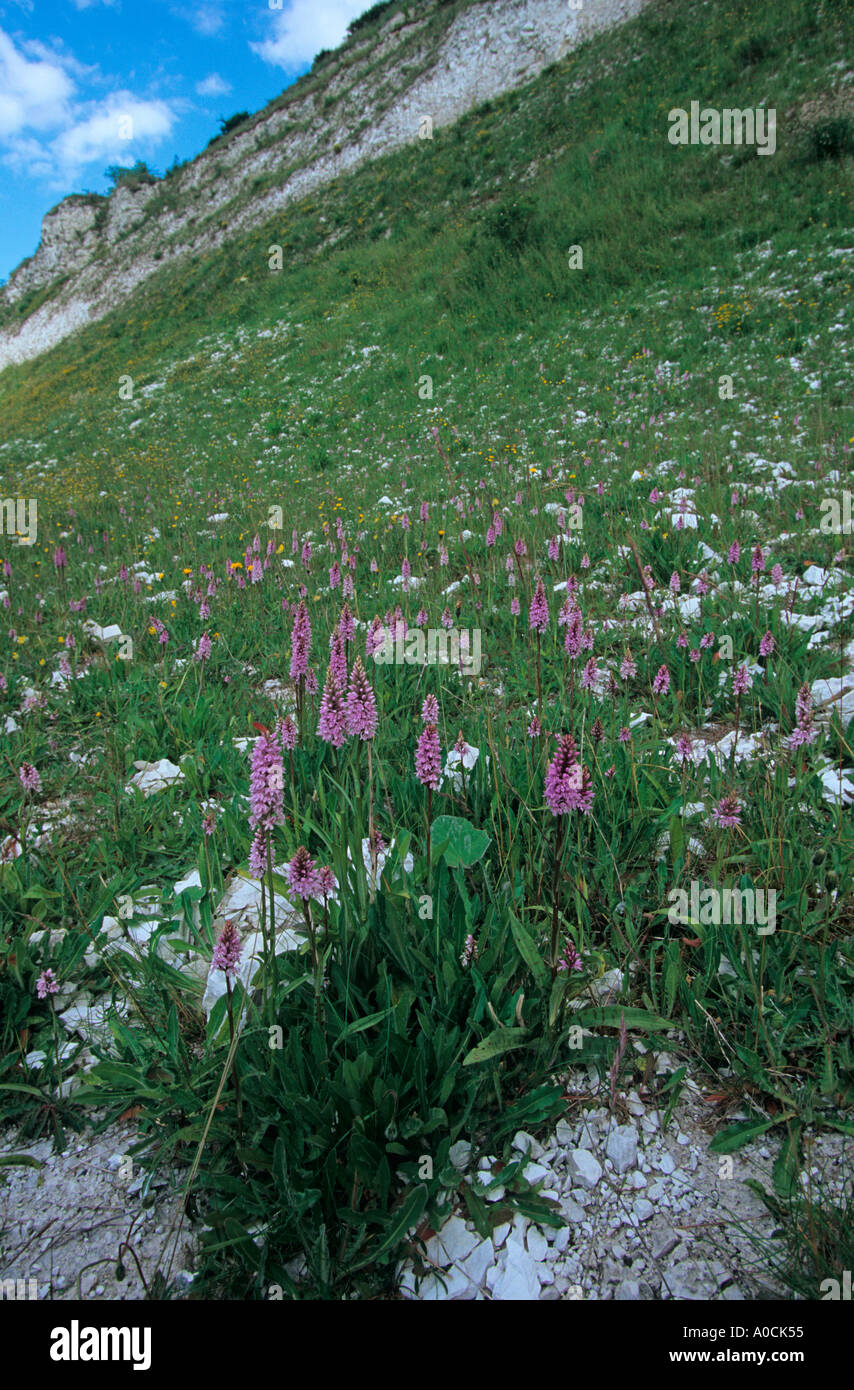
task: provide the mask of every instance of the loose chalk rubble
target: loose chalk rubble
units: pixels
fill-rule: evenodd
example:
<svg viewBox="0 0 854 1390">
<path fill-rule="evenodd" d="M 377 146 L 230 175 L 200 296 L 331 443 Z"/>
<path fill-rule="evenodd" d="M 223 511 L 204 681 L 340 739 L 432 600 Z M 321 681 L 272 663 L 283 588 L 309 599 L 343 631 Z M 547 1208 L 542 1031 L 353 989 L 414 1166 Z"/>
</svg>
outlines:
<svg viewBox="0 0 854 1390">
<path fill-rule="evenodd" d="M 473 1228 L 463 1202 L 435 1233 L 410 1231 L 413 1254 L 398 1265 L 398 1289 L 403 1298 L 424 1301 L 656 1300 L 725 1301 L 786 1296 L 772 1281 L 753 1241 L 770 1237 L 775 1224 L 757 1196 L 740 1180 L 721 1181 L 719 1156 L 709 1152 L 710 1135 L 701 1125 L 696 1105 L 702 1093 L 690 1078 L 673 1117 L 673 1127 L 663 1134 L 659 1113 L 634 1091 L 624 1098 L 619 1117 L 602 1105 L 558 1122 L 553 1133 L 540 1141 L 522 1130 L 511 1140 L 511 1159 L 529 1158 L 521 1172 L 533 1188 L 553 1206 L 561 1224 L 542 1227 L 502 1203 L 506 1189 L 496 1182 L 505 1168 L 494 1155 L 483 1156 L 474 1167 L 472 1145 L 459 1140 L 450 1154 L 464 1184 L 476 1184 L 493 1209 L 491 1234 L 483 1239 Z M 822 1133 L 812 1141 L 826 1191 L 836 1199 L 850 1182 L 843 1138 Z M 739 1151 L 739 1169 L 771 1188 L 772 1151 L 755 1143 Z"/>
</svg>

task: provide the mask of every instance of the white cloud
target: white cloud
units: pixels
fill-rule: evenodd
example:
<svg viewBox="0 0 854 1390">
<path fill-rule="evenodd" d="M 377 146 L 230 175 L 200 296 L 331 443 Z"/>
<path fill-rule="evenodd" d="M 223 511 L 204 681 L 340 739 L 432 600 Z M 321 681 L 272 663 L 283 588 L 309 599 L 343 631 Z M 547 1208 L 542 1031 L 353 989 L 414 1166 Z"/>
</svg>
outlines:
<svg viewBox="0 0 854 1390">
<path fill-rule="evenodd" d="M 147 147 L 171 133 L 176 116 L 167 102 L 140 99 L 127 92 L 113 93 L 106 101 L 92 104 L 88 113 L 58 135 L 53 144 L 53 150 L 58 167 L 71 173 L 97 161 L 132 163 L 140 146 Z"/>
<path fill-rule="evenodd" d="M 109 7 L 111 7 L 117 3 L 117 0 L 71 0 L 77 10 L 85 10 L 91 8 L 98 3 L 102 3 Z"/>
<path fill-rule="evenodd" d="M 52 48 L 36 39 L 20 40 L 21 53 L 28 58 L 42 61 L 61 68 L 68 76 L 83 82 L 95 82 L 102 80 L 97 64 L 83 64 L 56 38 L 51 38 Z"/>
<path fill-rule="evenodd" d="M 11 168 L 32 180 L 51 180 L 55 174 L 55 164 L 46 147 L 33 137 L 22 135 L 14 138 L 2 156 L 3 162 Z"/>
<path fill-rule="evenodd" d="M 89 165 L 98 164 L 99 175 L 106 163 L 130 164 L 173 131 L 178 103 L 141 98 L 124 89 L 99 100 L 81 100 L 68 69 L 80 76 L 91 74 L 70 55 L 56 54 L 34 41 L 17 48 L 9 36 L 0 29 L 0 143 L 3 163 L 17 172 L 65 186 Z"/>
<path fill-rule="evenodd" d="M 232 90 L 232 86 L 217 73 L 212 73 L 197 84 L 195 89 L 197 94 L 201 96 L 213 96 L 229 94 Z"/>
<path fill-rule="evenodd" d="M 280 12 L 270 11 L 273 27 L 273 34 L 262 42 L 250 44 L 251 48 L 266 62 L 290 70 L 311 61 L 321 49 L 335 49 L 344 39 L 350 22 L 370 7 L 370 0 L 285 0 L 286 8 Z"/>
<path fill-rule="evenodd" d="M 188 15 L 189 21 L 195 31 L 204 36 L 213 36 L 219 33 L 225 22 L 225 15 L 219 7 L 208 4 L 204 4 L 195 9 Z"/>
<path fill-rule="evenodd" d="M 40 56 L 33 61 L 17 50 L 8 36 L 0 29 L 0 139 L 14 135 L 26 128 L 43 129 L 54 127 L 62 121 L 75 88 L 73 82 L 59 62 Z"/>
</svg>

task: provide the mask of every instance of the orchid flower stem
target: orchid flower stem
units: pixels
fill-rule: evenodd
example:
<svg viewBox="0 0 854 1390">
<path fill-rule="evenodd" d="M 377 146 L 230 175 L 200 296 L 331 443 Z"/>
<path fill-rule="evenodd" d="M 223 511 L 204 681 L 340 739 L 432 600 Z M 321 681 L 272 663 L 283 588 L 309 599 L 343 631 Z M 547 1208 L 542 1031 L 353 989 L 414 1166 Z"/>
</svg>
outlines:
<svg viewBox="0 0 854 1390">
<path fill-rule="evenodd" d="M 557 823 L 552 891 L 552 915 L 550 949 L 550 960 L 553 977 L 557 973 L 558 942 L 559 882 L 561 857 L 566 827 L 566 817 L 562 815 L 557 817 Z"/>
<path fill-rule="evenodd" d="M 235 1095 L 237 1126 L 237 1138 L 238 1144 L 242 1144 L 243 1140 L 242 1133 L 242 1109 L 238 1075 L 236 1065 L 236 1052 L 234 1048 L 234 1038 L 235 1034 L 233 1015 L 232 985 L 230 975 L 226 972 L 227 1010 L 231 1050 L 234 1054 L 232 1061 L 232 1078 Z"/>
<path fill-rule="evenodd" d="M 276 926 L 275 915 L 275 893 L 273 879 L 272 848 L 272 841 L 269 835 L 267 841 L 267 867 L 269 918 L 269 954 L 267 963 L 272 1004 L 274 1011 L 277 992 Z"/>
</svg>

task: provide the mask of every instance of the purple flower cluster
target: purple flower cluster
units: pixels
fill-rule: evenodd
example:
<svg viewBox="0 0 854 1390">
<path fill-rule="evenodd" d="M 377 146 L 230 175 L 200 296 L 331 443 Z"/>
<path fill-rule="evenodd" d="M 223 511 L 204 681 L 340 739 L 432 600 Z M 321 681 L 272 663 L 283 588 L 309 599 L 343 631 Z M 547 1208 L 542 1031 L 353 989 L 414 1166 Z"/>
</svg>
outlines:
<svg viewBox="0 0 854 1390">
<path fill-rule="evenodd" d="M 568 616 L 567 627 L 564 643 L 565 650 L 573 661 L 578 657 L 583 645 L 583 619 L 581 609 L 574 604 Z"/>
<path fill-rule="evenodd" d="M 375 698 L 360 658 L 357 657 L 352 670 L 346 708 L 347 727 L 350 735 L 365 741 L 372 740 L 377 732 L 378 719 Z"/>
<path fill-rule="evenodd" d="M 460 957 L 460 962 L 463 968 L 467 968 L 473 960 L 478 958 L 478 951 L 477 944 L 473 935 L 469 934 L 465 939 L 463 952 Z"/>
<path fill-rule="evenodd" d="M 287 876 L 289 887 L 294 894 L 306 901 L 310 899 L 325 901 L 336 891 L 338 885 L 332 870 L 324 866 L 318 867 L 304 846 L 300 846 L 288 865 Z"/>
<path fill-rule="evenodd" d="M 336 627 L 331 639 L 330 645 L 331 649 L 330 654 L 329 668 L 334 676 L 339 689 L 343 690 L 347 682 L 347 667 L 346 644 L 340 630 L 340 627 Z"/>
<path fill-rule="evenodd" d="M 328 669 L 321 702 L 320 715 L 317 732 L 319 737 L 336 748 L 342 747 L 348 735 L 347 712 L 343 696 L 331 665 Z"/>
<path fill-rule="evenodd" d="M 548 627 L 549 621 L 549 611 L 542 579 L 538 578 L 530 607 L 529 618 L 529 626 L 531 630 L 540 633 L 544 632 Z"/>
<path fill-rule="evenodd" d="M 281 747 L 273 735 L 265 731 L 254 742 L 251 761 L 250 784 L 250 827 L 267 832 L 284 823 L 283 802 L 284 783 Z"/>
<path fill-rule="evenodd" d="M 254 834 L 249 853 L 249 872 L 252 877 L 259 880 L 263 878 L 267 868 L 266 858 L 267 852 L 267 833 L 260 827 Z"/>
<path fill-rule="evenodd" d="M 239 966 L 242 952 L 242 944 L 233 920 L 228 918 L 214 947 L 211 963 L 213 969 L 222 970 L 228 977 L 236 974 Z"/>
<path fill-rule="evenodd" d="M 737 797 L 733 794 L 727 794 L 713 810 L 713 818 L 718 826 L 724 828 L 738 828 L 741 823 L 741 805 Z"/>
<path fill-rule="evenodd" d="M 666 665 L 661 665 L 658 670 L 652 684 L 652 690 L 655 695 L 668 693 L 670 685 L 670 674 Z"/>
<path fill-rule="evenodd" d="M 557 968 L 558 972 L 580 972 L 583 968 L 582 960 L 574 944 L 571 939 L 567 938 L 563 952 L 557 963 Z"/>
<path fill-rule="evenodd" d="M 434 790 L 438 788 L 441 760 L 441 754 L 437 728 L 435 724 L 429 723 L 424 728 L 418 740 L 415 758 L 416 775 L 422 784 Z"/>
<path fill-rule="evenodd" d="M 305 602 L 301 601 L 295 612 L 291 635 L 291 648 L 290 677 L 293 682 L 304 678 L 307 672 L 312 639 L 310 622 L 307 608 Z"/>
<path fill-rule="evenodd" d="M 41 1001 L 50 995 L 55 995 L 59 989 L 59 984 L 52 969 L 48 968 L 42 972 L 36 983 L 36 990 L 37 996 Z"/>
<path fill-rule="evenodd" d="M 545 799 L 553 815 L 563 815 L 575 809 L 587 815 L 592 808 L 593 798 L 592 780 L 588 769 L 578 761 L 577 747 L 571 734 L 565 734 L 560 737 L 556 753 L 546 772 L 545 785 Z"/>
<path fill-rule="evenodd" d="M 25 762 L 21 764 L 18 773 L 19 779 L 25 791 L 31 791 L 35 792 L 39 790 L 41 786 L 41 779 L 38 770 L 31 764 Z"/>
<path fill-rule="evenodd" d="M 280 739 L 283 750 L 290 751 L 296 746 L 298 736 L 298 732 L 296 726 L 289 716 L 285 714 L 278 724 L 278 735 Z"/>
<path fill-rule="evenodd" d="M 792 749 L 813 743 L 819 734 L 813 722 L 812 699 L 812 693 L 809 685 L 805 682 L 799 689 L 796 699 L 796 727 L 788 739 L 788 747 Z"/>
<path fill-rule="evenodd" d="M 438 724 L 439 712 L 438 701 L 434 695 L 428 694 L 425 698 L 422 707 L 421 716 L 423 724 Z"/>
</svg>

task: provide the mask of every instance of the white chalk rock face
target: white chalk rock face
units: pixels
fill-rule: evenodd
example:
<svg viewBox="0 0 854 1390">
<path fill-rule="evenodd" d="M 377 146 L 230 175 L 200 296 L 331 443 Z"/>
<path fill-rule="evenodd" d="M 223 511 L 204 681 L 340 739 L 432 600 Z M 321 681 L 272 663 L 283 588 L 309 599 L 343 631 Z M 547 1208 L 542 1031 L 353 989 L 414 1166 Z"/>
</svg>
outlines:
<svg viewBox="0 0 854 1390">
<path fill-rule="evenodd" d="M 75 1033 L 87 1042 L 96 1041 L 104 1045 L 112 1044 L 113 1036 L 109 1026 L 109 1018 L 115 1014 L 124 1019 L 128 1017 L 129 1007 L 124 1000 L 118 1000 L 113 1003 L 107 1000 L 91 1002 L 85 993 L 65 1010 L 57 1015 L 67 1033 Z"/>
<path fill-rule="evenodd" d="M 479 1238 L 466 1224 L 459 1216 L 452 1216 L 443 1226 L 437 1238 L 442 1254 L 447 1262 L 455 1262 L 465 1260 L 479 1244 Z"/>
<path fill-rule="evenodd" d="M 78 329 L 98 321 L 164 265 L 164 245 L 169 263 L 210 252 L 253 226 L 261 226 L 282 207 L 371 160 L 418 141 L 425 112 L 439 129 L 480 104 L 522 85 L 581 42 L 639 12 L 646 0 L 597 0 L 573 10 L 564 0 L 492 0 L 487 27 L 479 5 L 450 11 L 437 30 L 435 7 L 411 10 L 404 23 L 396 14 L 380 31 L 380 48 L 356 37 L 327 58 L 329 100 L 320 111 L 312 86 L 294 86 L 294 104 L 285 109 L 272 104 L 247 129 L 215 144 L 173 174 L 176 208 L 158 215 L 148 205 L 163 187 L 159 180 L 132 190 L 122 186 L 109 197 L 73 194 L 45 216 L 38 252 L 14 270 L 0 292 L 0 304 L 11 306 L 36 289 L 48 291 L 46 300 L 21 322 L 17 316 L 0 330 L 0 368 L 35 357 Z M 369 371 L 376 344 L 359 349 L 355 367 Z M 276 185 L 256 187 L 262 173 Z M 376 506 L 394 506 L 385 495 Z"/>
<path fill-rule="evenodd" d="M 173 892 L 177 896 L 181 896 L 186 889 L 193 888 L 201 888 L 201 878 L 198 870 L 194 868 L 186 877 L 175 884 Z"/>
</svg>

